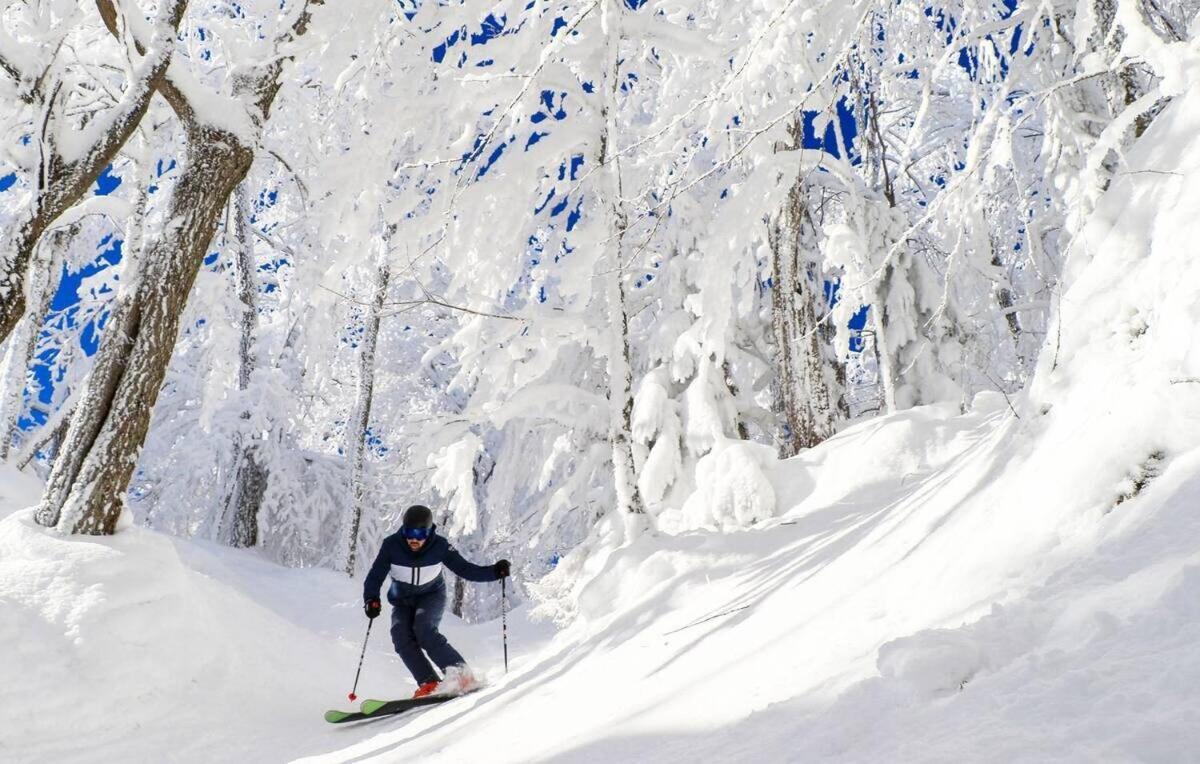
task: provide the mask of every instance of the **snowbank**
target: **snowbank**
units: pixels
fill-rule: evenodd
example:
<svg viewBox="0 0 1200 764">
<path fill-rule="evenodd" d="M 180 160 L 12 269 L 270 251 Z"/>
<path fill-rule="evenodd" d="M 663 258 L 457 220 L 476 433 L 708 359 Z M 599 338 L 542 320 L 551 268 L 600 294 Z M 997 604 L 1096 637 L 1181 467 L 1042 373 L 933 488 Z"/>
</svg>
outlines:
<svg viewBox="0 0 1200 764">
<path fill-rule="evenodd" d="M 284 761 L 302 753 L 335 749 L 364 733 L 336 736 L 320 718 L 326 708 L 343 706 L 362 642 L 361 584 L 329 571 L 284 569 L 247 552 L 176 539 L 134 526 L 112 537 L 64 537 L 33 523 L 31 510 L 20 510 L 0 521 L 0 642 L 3 670 L 0 685 L 0 759 L 7 762 L 60 761 Z M 358 692 L 364 697 L 391 697 L 413 689 L 381 629 L 377 629 Z M 458 623 L 447 626 L 468 654 L 478 654 L 477 640 L 458 633 Z"/>
<path fill-rule="evenodd" d="M 0 733 L 0 749 L 16 760 L 59 759 L 99 750 L 116 759 L 121 751 L 167 750 L 166 742 L 182 759 L 197 758 L 206 745 L 205 720 L 216 704 L 268 703 L 256 686 L 262 674 L 293 671 L 295 656 L 263 650 L 260 646 L 290 644 L 295 638 L 283 620 L 266 618 L 240 594 L 187 569 L 171 539 L 133 527 L 111 538 L 64 537 L 34 524 L 30 511 L 20 511 L 0 522 L 0 640 L 17 674 L 0 684 L 0 705 L 7 721 Z M 309 672 L 297 674 L 298 687 L 313 692 L 322 686 Z M 136 741 L 129 739 L 130 729 L 139 729 Z"/>
</svg>

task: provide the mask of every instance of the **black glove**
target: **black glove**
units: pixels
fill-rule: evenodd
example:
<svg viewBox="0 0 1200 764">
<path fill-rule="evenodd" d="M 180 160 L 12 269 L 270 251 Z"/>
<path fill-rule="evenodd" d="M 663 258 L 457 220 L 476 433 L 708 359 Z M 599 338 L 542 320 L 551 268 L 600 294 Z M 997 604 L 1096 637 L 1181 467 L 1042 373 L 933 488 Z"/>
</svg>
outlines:
<svg viewBox="0 0 1200 764">
<path fill-rule="evenodd" d="M 493 564 L 493 568 L 498 578 L 504 578 L 510 576 L 510 561 L 502 559 Z"/>
<path fill-rule="evenodd" d="M 371 599 L 364 602 L 364 611 L 368 619 L 373 619 L 379 616 L 381 612 L 381 601 L 378 599 Z"/>
</svg>

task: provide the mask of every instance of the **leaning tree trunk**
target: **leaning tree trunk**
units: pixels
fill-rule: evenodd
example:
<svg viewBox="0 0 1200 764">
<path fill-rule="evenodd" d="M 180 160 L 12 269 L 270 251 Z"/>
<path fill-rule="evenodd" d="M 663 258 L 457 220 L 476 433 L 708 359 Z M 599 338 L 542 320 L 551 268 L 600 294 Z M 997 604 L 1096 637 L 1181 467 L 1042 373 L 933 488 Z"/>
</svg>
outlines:
<svg viewBox="0 0 1200 764">
<path fill-rule="evenodd" d="M 823 441 L 835 433 L 838 422 L 846 417 L 844 398 L 844 372 L 828 348 L 827 307 L 816 248 L 816 233 L 808 211 L 803 178 L 797 178 L 788 195 L 784 207 L 769 223 L 768 241 L 772 257 L 771 323 L 774 342 L 776 376 L 774 390 L 776 406 L 784 425 L 777 440 L 780 458 L 788 458 Z"/>
<path fill-rule="evenodd" d="M 225 514 L 229 519 L 221 534 L 230 546 L 244 548 L 256 546 L 259 542 L 259 514 L 269 481 L 269 473 L 255 433 L 243 427 L 234 444 L 238 461 L 230 490 L 225 503 Z M 240 331 L 238 365 L 238 390 L 243 393 L 247 390 L 256 364 L 253 346 L 257 312 L 257 296 L 256 271 L 250 227 L 250 211 L 247 187 L 244 181 L 236 190 L 234 206 L 235 236 L 238 253 L 236 269 L 236 286 L 241 314 L 239 321 Z M 252 414 L 248 409 L 241 414 L 242 421 L 250 421 Z"/>
<path fill-rule="evenodd" d="M 390 278 L 385 252 L 377 274 L 375 292 L 367 319 L 359 357 L 359 385 L 354 411 L 348 423 L 346 452 L 351 456 L 350 478 L 352 489 L 352 506 L 346 535 L 345 572 L 352 577 L 355 573 L 356 561 L 364 500 L 366 495 L 365 482 L 366 447 L 368 440 L 375 379 L 376 351 L 381 317 Z"/>
<path fill-rule="evenodd" d="M 247 173 L 254 153 L 233 134 L 209 126 L 193 125 L 188 131 L 188 153 L 165 220 L 171 221 L 158 238 L 147 246 L 132 293 L 125 296 L 114 311 L 107 336 L 50 478 L 38 518 L 41 523 L 74 533 L 113 534 L 124 503 L 124 498 L 177 337 L 179 322 L 189 294 L 230 194 Z"/>
</svg>

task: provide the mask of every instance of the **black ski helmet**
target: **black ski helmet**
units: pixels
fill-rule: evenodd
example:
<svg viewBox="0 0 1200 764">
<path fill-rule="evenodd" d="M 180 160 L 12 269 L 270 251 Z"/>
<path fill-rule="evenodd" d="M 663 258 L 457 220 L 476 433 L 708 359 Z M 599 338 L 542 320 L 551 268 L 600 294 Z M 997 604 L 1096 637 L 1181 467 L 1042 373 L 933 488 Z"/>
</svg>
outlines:
<svg viewBox="0 0 1200 764">
<path fill-rule="evenodd" d="M 428 507 L 421 505 L 412 505 L 405 510 L 402 520 L 402 526 L 405 528 L 423 528 L 427 529 L 433 527 L 433 517 L 432 512 Z"/>
</svg>

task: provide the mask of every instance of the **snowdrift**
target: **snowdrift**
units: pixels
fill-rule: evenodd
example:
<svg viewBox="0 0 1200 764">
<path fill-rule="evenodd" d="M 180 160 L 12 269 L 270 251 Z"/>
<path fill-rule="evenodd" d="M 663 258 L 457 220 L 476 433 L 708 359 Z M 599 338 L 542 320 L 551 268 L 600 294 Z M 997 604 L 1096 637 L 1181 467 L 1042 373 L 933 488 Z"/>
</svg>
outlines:
<svg viewBox="0 0 1200 764">
<path fill-rule="evenodd" d="M 329 649 L 317 650 L 314 638 L 251 598 L 273 595 L 272 591 L 241 592 L 202 572 L 209 565 L 200 546 L 190 545 L 188 560 L 171 538 L 132 527 L 111 538 L 63 537 L 34 524 L 31 511 L 20 511 L 0 522 L 0 645 L 4 646 L 6 670 L 0 693 L 5 722 L 0 733 L 0 757 L 9 760 L 52 760 L 77 759 L 139 760 L 158 750 L 180 760 L 203 760 L 223 738 L 252 737 L 254 728 L 295 710 L 302 697 L 330 696 Z M 289 676 L 294 692 L 280 695 L 275 681 L 264 687 L 263 676 Z M 256 709 L 241 719 L 220 709 Z"/>
<path fill-rule="evenodd" d="M 284 569 L 253 554 L 130 527 L 110 538 L 65 537 L 34 524 L 31 510 L 19 510 L 0 520 L 0 711 L 0 760 L 10 762 L 59 761 L 286 761 L 298 755 L 345 746 L 347 737 L 331 737 L 320 713 L 344 703 L 362 642 L 361 584 L 329 571 Z M 376 628 L 359 692 L 365 699 L 412 692 L 405 672 L 391 651 L 385 628 Z M 449 634 L 473 654 L 484 651 L 471 631 L 449 623 Z"/>
</svg>

